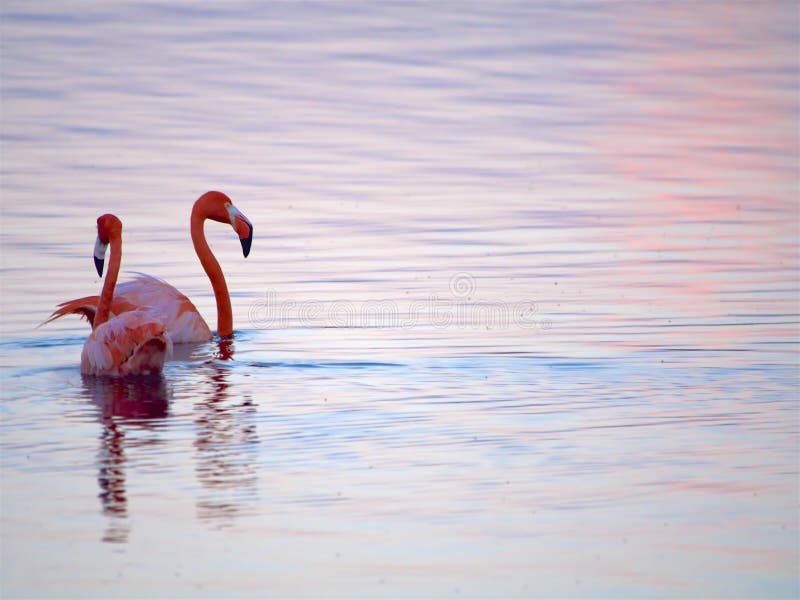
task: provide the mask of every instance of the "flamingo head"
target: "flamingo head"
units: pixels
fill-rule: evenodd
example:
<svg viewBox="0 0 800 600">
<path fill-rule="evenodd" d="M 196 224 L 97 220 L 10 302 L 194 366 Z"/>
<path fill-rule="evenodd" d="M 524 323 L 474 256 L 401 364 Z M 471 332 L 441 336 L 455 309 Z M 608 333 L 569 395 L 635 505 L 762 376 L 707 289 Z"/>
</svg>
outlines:
<svg viewBox="0 0 800 600">
<path fill-rule="evenodd" d="M 253 225 L 239 209 L 235 207 L 229 197 L 221 192 L 209 191 L 199 198 L 195 204 L 195 210 L 200 209 L 205 217 L 221 223 L 230 224 L 240 239 L 244 256 L 248 256 L 251 247 L 253 234 Z"/>
<path fill-rule="evenodd" d="M 98 233 L 94 251 L 94 262 L 98 275 L 102 277 L 106 249 L 112 238 L 117 238 L 121 236 L 122 224 L 120 220 L 113 214 L 104 214 L 97 218 L 97 229 Z"/>
</svg>

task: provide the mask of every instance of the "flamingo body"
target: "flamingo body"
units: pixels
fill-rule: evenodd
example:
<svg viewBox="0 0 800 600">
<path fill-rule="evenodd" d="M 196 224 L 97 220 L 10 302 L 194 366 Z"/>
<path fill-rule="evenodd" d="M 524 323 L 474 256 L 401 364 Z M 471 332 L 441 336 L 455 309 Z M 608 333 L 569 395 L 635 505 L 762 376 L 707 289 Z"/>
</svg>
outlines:
<svg viewBox="0 0 800 600">
<path fill-rule="evenodd" d="M 145 310 L 154 314 L 167 328 L 173 343 L 193 343 L 209 341 L 213 336 L 209 327 L 192 302 L 172 285 L 158 278 L 145 274 L 139 274 L 136 279 L 117 285 L 114 294 L 109 311 L 111 317 L 133 310 Z M 85 317 L 92 325 L 99 300 L 98 294 L 63 302 L 45 323 L 68 314 L 78 314 Z"/>
<path fill-rule="evenodd" d="M 84 344 L 81 356 L 81 373 L 91 375 L 105 375 L 120 376 L 138 374 L 152 374 L 161 372 L 167 355 L 172 352 L 172 342 L 164 324 L 154 318 L 150 312 L 137 310 L 122 313 L 96 327 Z"/>
<path fill-rule="evenodd" d="M 162 320 L 174 343 L 202 342 L 211 340 L 213 336 L 209 327 L 192 302 L 187 297 L 174 287 L 163 280 L 141 273 L 136 279 L 122 284 L 117 289 L 121 300 L 135 306 L 148 306 Z"/>
<path fill-rule="evenodd" d="M 192 302 L 183 294 L 170 284 L 160 279 L 142 273 L 135 279 L 116 286 L 115 299 L 119 299 L 120 303 L 119 308 L 126 306 L 137 307 L 147 307 L 149 311 L 157 315 L 159 320 L 165 325 L 174 343 L 203 342 L 213 339 L 211 330 Z"/>
</svg>

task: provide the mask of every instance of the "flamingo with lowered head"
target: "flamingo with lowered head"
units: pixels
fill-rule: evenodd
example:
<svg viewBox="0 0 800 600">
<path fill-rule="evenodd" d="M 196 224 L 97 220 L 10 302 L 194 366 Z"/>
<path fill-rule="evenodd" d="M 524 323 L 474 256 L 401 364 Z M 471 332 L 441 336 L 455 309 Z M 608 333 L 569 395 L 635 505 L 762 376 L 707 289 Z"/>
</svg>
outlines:
<svg viewBox="0 0 800 600">
<path fill-rule="evenodd" d="M 136 279 L 119 285 L 110 305 L 111 313 L 116 315 L 139 308 L 153 309 L 162 319 L 174 343 L 201 342 L 212 339 L 211 330 L 192 302 L 174 287 L 162 280 L 145 274 L 140 274 Z M 209 191 L 201 196 L 193 205 L 190 221 L 191 239 L 200 262 L 211 282 L 215 297 L 217 310 L 217 335 L 222 338 L 232 337 L 233 333 L 233 324 L 231 303 L 224 275 L 205 238 L 204 231 L 204 221 L 208 219 L 231 225 L 241 241 L 244 257 L 248 256 L 252 241 L 253 227 L 250 221 L 234 206 L 229 197 L 219 191 Z M 45 323 L 68 314 L 80 314 L 92 323 L 96 317 L 98 296 L 88 296 L 59 304 L 57 308 Z"/>
<path fill-rule="evenodd" d="M 111 244 L 110 263 L 92 322 L 92 331 L 83 347 L 81 357 L 81 373 L 89 375 L 108 375 L 117 376 L 158 373 L 163 369 L 164 361 L 172 349 L 172 343 L 164 325 L 153 313 L 146 310 L 129 310 L 111 318 L 109 312 L 121 263 L 121 243 L 122 223 L 115 215 L 105 214 L 97 219 L 98 234 L 94 255 L 95 265 L 101 277 L 106 247 Z"/>
</svg>

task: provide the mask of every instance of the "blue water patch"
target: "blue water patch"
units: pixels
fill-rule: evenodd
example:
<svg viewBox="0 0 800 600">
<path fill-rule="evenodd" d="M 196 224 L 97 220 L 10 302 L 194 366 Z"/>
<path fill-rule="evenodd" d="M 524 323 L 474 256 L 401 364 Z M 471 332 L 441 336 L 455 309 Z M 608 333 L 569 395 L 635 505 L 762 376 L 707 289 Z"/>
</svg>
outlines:
<svg viewBox="0 0 800 600">
<path fill-rule="evenodd" d="M 256 361 L 244 363 L 248 366 L 260 368 L 280 368 L 303 369 L 355 369 L 392 368 L 403 367 L 404 365 L 400 363 L 357 361 L 321 361 L 317 362 L 297 361 L 277 361 L 271 362 Z"/>
<path fill-rule="evenodd" d="M 66 346 L 82 345 L 85 341 L 87 337 L 67 337 L 65 338 L 44 338 L 20 339 L 4 341 L 0 341 L 0 350 L 7 349 L 16 349 L 51 348 Z"/>
</svg>

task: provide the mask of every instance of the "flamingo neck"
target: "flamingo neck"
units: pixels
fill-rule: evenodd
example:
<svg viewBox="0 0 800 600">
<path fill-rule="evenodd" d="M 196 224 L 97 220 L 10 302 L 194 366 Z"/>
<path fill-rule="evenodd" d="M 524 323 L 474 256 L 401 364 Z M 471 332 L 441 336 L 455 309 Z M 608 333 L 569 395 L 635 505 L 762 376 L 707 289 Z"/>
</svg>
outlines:
<svg viewBox="0 0 800 600">
<path fill-rule="evenodd" d="M 204 222 L 207 216 L 201 208 L 196 203 L 191 216 L 191 236 L 195 250 L 201 264 L 211 283 L 215 296 L 217 311 L 217 336 L 222 337 L 230 337 L 233 332 L 231 303 L 225 279 L 221 267 L 212 252 L 205 238 L 204 231 Z"/>
<path fill-rule="evenodd" d="M 108 320 L 113 294 L 119 273 L 121 264 L 121 236 L 116 236 L 110 240 L 110 258 L 99 301 L 92 326 L 96 329 Z"/>
</svg>

